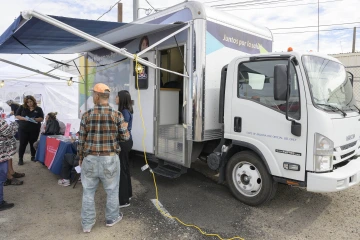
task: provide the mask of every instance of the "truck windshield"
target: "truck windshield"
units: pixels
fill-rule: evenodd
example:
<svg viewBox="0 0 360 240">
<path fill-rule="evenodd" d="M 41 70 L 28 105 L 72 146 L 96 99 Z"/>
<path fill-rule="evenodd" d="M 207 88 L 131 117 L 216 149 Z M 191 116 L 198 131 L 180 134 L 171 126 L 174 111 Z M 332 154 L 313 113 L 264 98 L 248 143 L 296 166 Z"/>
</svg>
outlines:
<svg viewBox="0 0 360 240">
<path fill-rule="evenodd" d="M 335 110 L 343 111 L 354 110 L 355 102 L 352 85 L 343 65 L 334 61 L 316 56 L 303 56 L 302 60 L 309 79 L 310 89 L 312 94 L 313 102 L 316 106 L 328 111 L 337 111 Z"/>
</svg>

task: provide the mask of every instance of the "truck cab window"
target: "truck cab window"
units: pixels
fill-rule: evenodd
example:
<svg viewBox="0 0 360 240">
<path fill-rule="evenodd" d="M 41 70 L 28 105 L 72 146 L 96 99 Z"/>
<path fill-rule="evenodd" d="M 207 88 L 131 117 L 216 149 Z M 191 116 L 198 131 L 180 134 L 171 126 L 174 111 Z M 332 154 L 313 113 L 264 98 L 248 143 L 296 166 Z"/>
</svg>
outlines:
<svg viewBox="0 0 360 240">
<path fill-rule="evenodd" d="M 238 65 L 238 97 L 253 101 L 266 106 L 278 112 L 285 113 L 286 109 L 286 101 L 279 101 L 274 99 L 274 67 L 278 64 L 287 64 L 287 60 L 269 60 L 265 61 L 245 62 Z M 293 64 L 291 67 L 291 88 L 289 102 L 289 116 L 295 119 L 300 119 L 300 104 L 298 80 Z"/>
</svg>

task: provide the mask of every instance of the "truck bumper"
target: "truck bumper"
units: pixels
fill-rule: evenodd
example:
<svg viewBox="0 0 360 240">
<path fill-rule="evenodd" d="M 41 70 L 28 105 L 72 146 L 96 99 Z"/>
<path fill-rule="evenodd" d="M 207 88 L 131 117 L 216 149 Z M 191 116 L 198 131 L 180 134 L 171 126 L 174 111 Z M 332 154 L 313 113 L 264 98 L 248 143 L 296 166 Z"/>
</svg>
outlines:
<svg viewBox="0 0 360 240">
<path fill-rule="evenodd" d="M 360 158 L 351 161 L 346 165 L 331 172 L 327 173 L 315 173 L 307 172 L 307 190 L 313 192 L 334 192 L 343 190 L 353 186 L 360 182 Z"/>
</svg>

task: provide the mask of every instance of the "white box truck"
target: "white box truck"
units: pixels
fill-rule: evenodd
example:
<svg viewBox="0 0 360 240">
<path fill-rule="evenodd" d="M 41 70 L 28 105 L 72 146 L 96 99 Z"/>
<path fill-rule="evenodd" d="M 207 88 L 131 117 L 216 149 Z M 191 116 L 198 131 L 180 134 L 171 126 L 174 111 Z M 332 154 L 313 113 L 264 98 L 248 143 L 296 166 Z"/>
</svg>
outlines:
<svg viewBox="0 0 360 240">
<path fill-rule="evenodd" d="M 141 138 L 143 133 L 137 102 L 137 86 L 140 90 L 147 134 L 145 141 L 146 152 L 160 163 L 154 172 L 169 177 L 179 177 L 198 158 L 205 159 L 211 169 L 219 171 L 219 182 L 226 180 L 233 195 L 242 202 L 254 206 L 262 204 L 274 197 L 278 182 L 301 187 L 314 192 L 330 192 L 344 190 L 360 182 L 360 161 L 357 157 L 360 145 L 360 111 L 355 105 L 352 88 L 352 81 L 339 61 L 329 56 L 310 52 L 302 53 L 295 52 L 271 53 L 273 38 L 270 30 L 208 7 L 198 2 L 185 2 L 136 21 L 131 25 L 103 34 L 96 39 L 76 29 L 69 29 L 65 23 L 54 22 L 52 18 L 33 11 L 22 13 L 28 19 L 33 16 L 89 40 L 78 48 L 89 53 L 89 58 L 99 63 L 108 56 L 112 60 L 125 56 L 131 59 L 112 73 L 107 72 L 96 75 L 94 83 L 101 81 L 111 85 L 115 89 L 129 89 L 135 102 L 135 109 L 133 127 L 134 149 L 142 151 Z M 140 24 L 151 29 L 150 24 L 172 24 L 177 29 L 171 28 L 139 33 L 135 31 Z M 136 86 L 132 59 L 137 51 L 140 63 L 144 66 L 142 73 L 138 74 L 140 84 Z M 122 79 L 106 82 L 113 75 Z"/>
</svg>

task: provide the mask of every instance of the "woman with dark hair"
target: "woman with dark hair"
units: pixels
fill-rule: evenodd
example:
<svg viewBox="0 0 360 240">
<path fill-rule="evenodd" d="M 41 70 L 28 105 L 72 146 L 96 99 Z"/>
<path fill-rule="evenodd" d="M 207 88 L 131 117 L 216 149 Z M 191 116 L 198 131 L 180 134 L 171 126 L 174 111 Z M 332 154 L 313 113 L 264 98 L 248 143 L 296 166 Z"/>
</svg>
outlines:
<svg viewBox="0 0 360 240">
<path fill-rule="evenodd" d="M 51 112 L 49 113 L 48 113 L 45 119 L 46 121 L 45 130 L 44 135 L 60 135 L 60 127 L 59 123 L 56 118 L 57 112 Z"/>
<path fill-rule="evenodd" d="M 16 117 L 19 121 L 18 120 L 19 126 L 19 137 L 20 141 L 19 152 L 19 160 L 18 164 L 23 166 L 23 157 L 28 143 L 30 143 L 31 157 L 31 161 L 35 161 L 35 155 L 36 151 L 33 145 L 37 140 L 39 136 L 40 131 L 41 123 L 44 119 L 44 114 L 41 108 L 37 106 L 37 102 L 33 96 L 28 95 L 24 99 L 24 103 L 19 108 L 16 113 Z"/>
<path fill-rule="evenodd" d="M 132 189 L 130 172 L 129 167 L 129 153 L 133 145 L 132 134 L 131 134 L 133 115 L 132 100 L 129 92 L 125 90 L 121 90 L 118 94 L 116 98 L 116 104 L 118 104 L 118 109 L 122 114 L 127 125 L 128 130 L 130 134 L 130 139 L 125 142 L 119 142 L 121 149 L 119 156 L 120 160 L 120 177 L 119 192 L 119 196 L 120 208 L 130 206 L 130 200 L 132 196 Z"/>
<path fill-rule="evenodd" d="M 141 38 L 139 45 L 139 52 L 147 48 L 148 46 L 149 48 L 149 40 L 147 36 L 145 36 Z"/>
<path fill-rule="evenodd" d="M 41 127 L 40 128 L 40 134 L 45 135 L 61 135 L 61 131 L 60 130 L 61 128 L 59 123 L 56 117 L 57 113 L 58 112 L 51 112 L 46 115 L 45 120 Z M 37 150 L 40 140 L 37 140 L 33 145 L 34 149 Z"/>
</svg>

